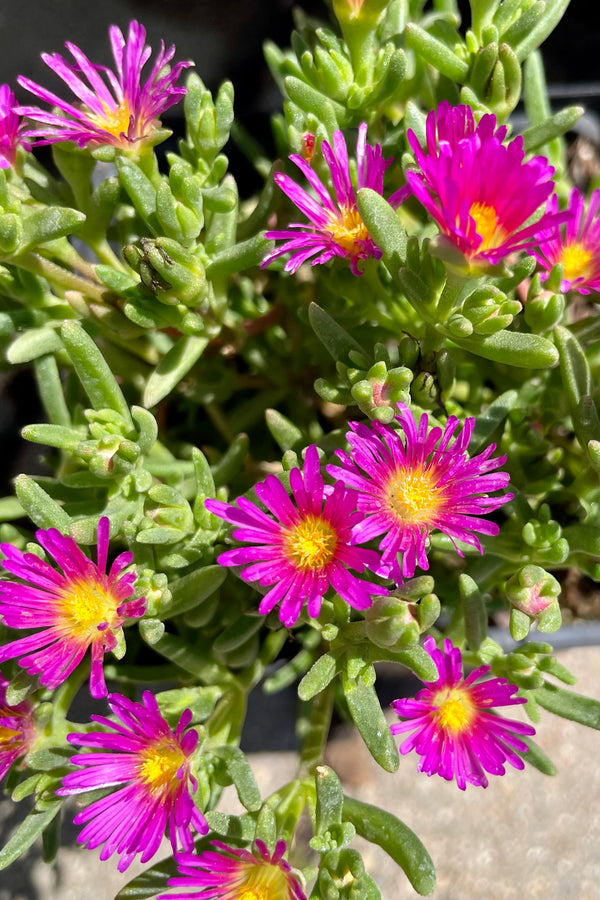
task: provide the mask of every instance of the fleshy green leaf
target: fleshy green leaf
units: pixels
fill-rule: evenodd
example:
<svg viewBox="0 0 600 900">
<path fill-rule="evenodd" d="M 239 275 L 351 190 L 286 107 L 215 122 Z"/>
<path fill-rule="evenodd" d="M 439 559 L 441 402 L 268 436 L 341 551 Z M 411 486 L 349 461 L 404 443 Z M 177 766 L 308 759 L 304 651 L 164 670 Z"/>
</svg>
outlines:
<svg viewBox="0 0 600 900">
<path fill-rule="evenodd" d="M 384 849 L 403 870 L 414 888 L 421 895 L 428 895 L 434 890 L 436 881 L 434 865 L 426 849 L 417 836 L 400 820 L 390 813 L 369 804 L 345 797 L 343 808 L 343 817 L 354 825 L 358 834 L 362 837 Z"/>
<path fill-rule="evenodd" d="M 387 771 L 395 773 L 399 764 L 399 758 L 396 746 L 382 710 L 374 687 L 366 685 L 360 678 L 355 680 L 344 673 L 342 680 L 344 693 L 349 711 L 367 747 L 376 761 Z"/>
<path fill-rule="evenodd" d="M 405 229 L 392 206 L 377 192 L 368 188 L 363 188 L 358 191 L 357 201 L 360 214 L 368 229 L 369 233 L 377 246 L 383 251 L 384 260 L 389 269 L 393 271 L 406 263 L 407 238 Z"/>
<path fill-rule="evenodd" d="M 29 848 L 58 814 L 62 804 L 60 800 L 54 800 L 44 809 L 35 809 L 27 816 L 0 851 L 0 870 L 5 868 L 13 862 Z"/>
<path fill-rule="evenodd" d="M 543 686 L 532 691 L 533 698 L 544 708 L 563 718 L 571 720 L 600 731 L 600 703 L 595 700 L 557 686 L 545 681 Z"/>
<path fill-rule="evenodd" d="M 118 413 L 129 427 L 133 425 L 126 400 L 110 368 L 93 340 L 77 321 L 65 321 L 61 328 L 61 335 L 67 352 L 94 409 L 111 409 Z"/>
<path fill-rule="evenodd" d="M 208 345 L 209 339 L 205 337 L 193 336 L 182 336 L 166 354 L 149 377 L 143 394 L 143 405 L 149 408 L 156 405 L 170 393 L 198 360 Z"/>
<path fill-rule="evenodd" d="M 487 336 L 473 336 L 469 338 L 452 338 L 455 343 L 474 354 L 492 361 L 523 368 L 547 368 L 554 367 L 558 361 L 558 352 L 552 343 L 539 335 L 502 330 L 494 334 Z"/>
</svg>

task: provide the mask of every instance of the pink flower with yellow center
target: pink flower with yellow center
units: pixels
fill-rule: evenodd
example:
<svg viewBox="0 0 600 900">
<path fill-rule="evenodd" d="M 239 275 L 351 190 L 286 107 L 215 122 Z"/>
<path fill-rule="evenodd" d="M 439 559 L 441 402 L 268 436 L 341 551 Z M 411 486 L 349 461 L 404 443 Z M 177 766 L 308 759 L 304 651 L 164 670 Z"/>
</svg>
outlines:
<svg viewBox="0 0 600 900">
<path fill-rule="evenodd" d="M 507 126 L 496 127 L 496 117 L 491 114 L 484 115 L 476 126 L 472 110 L 463 104 L 453 108 L 444 100 L 435 111 L 429 112 L 426 125 L 426 147 L 422 147 L 413 131 L 408 129 L 407 136 L 419 169 L 406 171 L 407 186 L 398 193 L 401 201 L 413 194 L 437 223 L 442 235 L 462 252 L 470 266 L 495 265 L 511 254 L 534 247 L 545 230 L 569 219 L 571 213 L 546 212 L 534 223 L 528 222 L 554 191 L 553 168 L 544 157 L 538 156 L 526 161 L 522 137 L 518 136 L 506 144 Z"/>
<path fill-rule="evenodd" d="M 62 141 L 74 141 L 81 147 L 109 144 L 124 149 L 151 142 L 159 126 L 158 117 L 181 99 L 187 89 L 176 84 L 182 70 L 192 63 L 179 61 L 171 68 L 167 67 L 176 52 L 173 45 L 166 49 L 163 43 L 146 80 L 142 84 L 142 71 L 153 51 L 145 44 L 146 30 L 135 19 L 130 23 L 127 41 L 117 26 L 112 25 L 108 31 L 117 74 L 102 65 L 92 63 L 77 46 L 69 42 L 65 44 L 75 62 L 71 64 L 59 54 L 42 54 L 42 60 L 66 83 L 77 99 L 76 105 L 65 101 L 52 92 L 23 76 L 18 77 L 19 84 L 43 101 L 59 109 L 58 114 L 33 106 L 21 106 L 18 111 L 38 123 L 38 127 L 28 130 L 25 136 L 36 138 L 36 146 Z"/>
<path fill-rule="evenodd" d="M 8 704 L 6 697 L 6 689 L 10 682 L 0 673 L 0 780 L 4 777 L 12 765 L 29 751 L 35 737 L 35 728 L 33 716 L 33 707 L 27 699 L 13 706 Z"/>
<path fill-rule="evenodd" d="M 434 637 L 427 637 L 423 646 L 436 665 L 440 677 L 434 682 L 426 682 L 424 688 L 412 699 L 395 700 L 391 706 L 404 721 L 390 726 L 393 734 L 413 732 L 400 746 L 400 753 L 404 755 L 415 749 L 421 757 L 417 768 L 429 776 L 437 774 L 451 782 L 455 776 L 458 788 L 465 791 L 467 783 L 485 788 L 489 784 L 486 774 L 505 775 L 505 762 L 520 770 L 524 768 L 524 763 L 518 754 L 527 752 L 529 746 L 517 735 L 534 735 L 536 730 L 528 724 L 498 716 L 492 708 L 524 704 L 526 699 L 514 696 L 518 689 L 504 678 L 481 679 L 491 670 L 489 666 L 479 667 L 463 679 L 461 651 L 446 639 L 443 652 L 436 648 Z"/>
<path fill-rule="evenodd" d="M 307 900 L 299 881 L 284 858 L 287 843 L 278 840 L 272 856 L 263 841 L 257 840 L 252 853 L 245 849 L 235 849 L 217 841 L 211 843 L 219 852 L 209 850 L 199 854 L 181 853 L 176 855 L 180 877 L 170 878 L 168 884 L 173 887 L 184 888 L 184 892 L 159 895 L 158 900 Z"/>
<path fill-rule="evenodd" d="M 387 594 L 387 588 L 358 579 L 349 569 L 361 572 L 379 567 L 379 555 L 374 551 L 356 546 L 353 529 L 362 520 L 362 514 L 356 512 L 356 494 L 339 484 L 334 487 L 325 486 L 321 475 L 317 448 L 313 444 L 307 448 L 303 473 L 295 467 L 289 473 L 292 496 L 288 495 L 280 480 L 274 474 L 255 486 L 255 492 L 268 514 L 247 498 L 238 497 L 237 506 L 214 500 L 206 500 L 206 508 L 234 526 L 233 537 L 250 545 L 229 550 L 219 556 L 219 564 L 227 566 L 246 565 L 240 573 L 242 579 L 271 587 L 260 602 L 259 612 L 266 615 L 280 602 L 280 620 L 288 627 L 296 622 L 306 600 L 309 617 L 318 618 L 323 598 L 330 587 L 355 609 L 364 609 L 372 605 L 372 595 Z"/>
<path fill-rule="evenodd" d="M 542 280 L 546 279 L 550 270 L 560 262 L 563 266 L 563 280 L 561 284 L 561 291 L 566 292 L 572 290 L 582 294 L 588 294 L 592 291 L 600 292 L 600 189 L 593 190 L 586 208 L 585 196 L 575 186 L 570 193 L 568 209 L 573 216 L 564 227 L 555 226 L 540 236 L 543 241 L 542 246 L 532 253 L 545 271 L 542 275 Z M 558 196 L 554 194 L 547 203 L 548 213 L 556 213 L 559 208 Z"/>
<path fill-rule="evenodd" d="M 351 447 L 350 454 L 336 450 L 342 466 L 328 465 L 327 471 L 357 493 L 357 506 L 364 519 L 355 529 L 356 539 L 366 543 L 383 534 L 379 547 L 382 552 L 379 574 L 401 581 L 414 576 L 416 566 L 428 570 L 427 547 L 430 531 L 440 530 L 454 542 L 462 541 L 484 552 L 474 532 L 491 535 L 498 534 L 499 526 L 481 517 L 512 499 L 512 493 L 491 498 L 490 493 L 505 488 L 509 481 L 508 472 L 492 473 L 506 461 L 505 456 L 490 459 L 496 445 L 492 444 L 476 457 L 469 458 L 467 449 L 475 424 L 475 418 L 467 418 L 459 435 L 451 441 L 459 423 L 456 417 L 450 416 L 444 429 L 429 426 L 428 416 L 423 413 L 417 426 L 410 408 L 399 402 L 400 415 L 396 417 L 404 436 L 392 426 L 373 421 L 368 425 L 351 421 L 347 439 Z M 456 552 L 462 556 L 462 551 L 455 545 Z"/>
<path fill-rule="evenodd" d="M 274 180 L 301 212 L 308 217 L 310 223 L 293 223 L 286 229 L 265 232 L 267 238 L 286 242 L 266 255 L 261 265 L 262 269 L 275 259 L 289 252 L 291 255 L 284 268 L 293 274 L 304 263 L 310 260 L 312 265 L 322 264 L 336 256 L 349 260 L 352 273 L 360 276 L 360 263 L 370 258 L 380 259 L 382 251 L 374 243 L 358 211 L 346 143 L 341 131 L 335 131 L 333 138 L 333 147 L 326 141 L 322 141 L 321 150 L 330 172 L 335 198 L 331 194 L 311 166 L 310 162 L 295 153 L 289 157 L 301 171 L 316 194 L 316 198 L 281 171 L 274 175 Z M 359 127 L 356 153 L 357 189 L 366 187 L 383 194 L 384 171 L 392 161 L 383 159 L 381 145 L 372 146 L 366 143 L 367 125 L 363 122 Z M 388 202 L 395 204 L 397 195 L 393 195 Z"/>
<path fill-rule="evenodd" d="M 42 629 L 0 647 L 0 662 L 20 656 L 19 665 L 31 674 L 38 675 L 41 684 L 49 688 L 57 688 L 80 663 L 91 647 L 90 692 L 96 699 L 107 695 L 103 671 L 104 652 L 115 649 L 122 635 L 122 624 L 129 618 L 139 618 L 146 610 L 145 598 L 131 599 L 137 573 L 123 571 L 132 563 L 133 555 L 128 551 L 117 556 L 107 575 L 106 569 L 109 540 L 109 520 L 105 516 L 99 520 L 97 538 L 97 564 L 93 563 L 70 537 L 53 528 L 36 532 L 38 542 L 63 570 L 58 571 L 34 553 L 23 552 L 10 544 L 0 545 L 5 558 L 0 565 L 8 572 L 20 578 L 22 582 L 0 581 L 0 616 L 7 627 L 17 629 Z"/>
<path fill-rule="evenodd" d="M 197 783 L 191 772 L 192 756 L 198 744 L 198 732 L 193 729 L 186 731 L 193 717 L 189 708 L 183 712 L 174 732 L 163 717 L 153 694 L 146 690 L 140 703 L 116 693 L 108 696 L 108 703 L 118 722 L 95 714 L 90 717 L 106 730 L 68 734 L 68 742 L 92 749 L 71 757 L 71 762 L 81 770 L 66 775 L 57 794 L 62 796 L 115 787 L 119 788 L 94 802 L 75 815 L 74 824 L 86 823 L 76 840 L 92 850 L 103 844 L 99 859 L 106 860 L 115 853 L 119 855 L 118 870 L 124 872 L 138 853 L 143 864 L 157 853 L 167 827 L 174 852 L 179 846 L 190 852 L 193 848 L 193 829 L 203 835 L 209 830 L 205 818 L 195 805 L 193 795 L 197 789 Z"/>
<path fill-rule="evenodd" d="M 29 150 L 29 143 L 20 136 L 25 124 L 15 110 L 17 104 L 14 92 L 5 84 L 1 84 L 0 89 L 0 168 L 5 169 L 15 167 L 17 148 L 20 145 Z"/>
</svg>

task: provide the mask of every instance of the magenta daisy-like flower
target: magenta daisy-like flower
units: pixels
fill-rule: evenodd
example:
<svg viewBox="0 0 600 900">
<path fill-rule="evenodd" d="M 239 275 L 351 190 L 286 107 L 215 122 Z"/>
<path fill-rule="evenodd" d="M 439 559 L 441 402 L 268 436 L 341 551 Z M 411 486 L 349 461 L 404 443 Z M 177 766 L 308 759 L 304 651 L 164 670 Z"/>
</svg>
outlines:
<svg viewBox="0 0 600 900">
<path fill-rule="evenodd" d="M 310 221 L 306 223 L 292 223 L 287 230 L 266 231 L 266 238 L 285 241 L 264 258 L 261 267 L 269 265 L 271 261 L 287 253 L 292 253 L 284 268 L 293 274 L 306 261 L 311 260 L 311 265 L 323 264 L 335 256 L 349 259 L 352 274 L 361 275 L 360 263 L 370 258 L 380 259 L 381 251 L 373 241 L 358 211 L 345 140 L 341 131 L 335 131 L 332 146 L 324 140 L 321 147 L 324 158 L 330 170 L 335 197 L 333 198 L 308 161 L 295 153 L 289 157 L 301 171 L 316 194 L 316 198 L 281 171 L 274 175 L 275 182 Z M 384 173 L 392 159 L 384 160 L 380 144 L 372 146 L 366 143 L 367 125 L 363 123 L 359 126 L 356 152 L 357 188 L 369 187 L 382 195 Z M 388 201 L 395 204 L 395 194 Z"/>
<path fill-rule="evenodd" d="M 174 732 L 161 714 L 155 696 L 146 690 L 140 703 L 116 693 L 108 696 L 108 703 L 118 722 L 95 714 L 90 717 L 104 727 L 103 731 L 68 734 L 68 742 L 92 750 L 71 757 L 71 762 L 81 770 L 66 775 L 57 794 L 63 796 L 112 787 L 119 788 L 76 813 L 74 824 L 86 823 L 76 840 L 92 850 L 103 844 L 99 859 L 105 860 L 116 853 L 120 857 L 117 868 L 123 873 L 139 853 L 142 864 L 152 858 L 158 849 L 167 828 L 174 852 L 179 846 L 188 851 L 193 850 L 193 830 L 203 835 L 209 831 L 206 820 L 194 804 L 193 795 L 198 787 L 191 771 L 192 757 L 198 742 L 198 732 L 194 729 L 187 730 L 193 713 L 188 709 L 183 712 Z"/>
<path fill-rule="evenodd" d="M 78 100 L 75 104 L 65 101 L 49 90 L 25 77 L 18 77 L 19 84 L 40 99 L 58 108 L 59 112 L 51 112 L 35 106 L 20 106 L 19 112 L 40 124 L 26 132 L 26 136 L 37 138 L 36 145 L 43 145 L 61 141 L 74 141 L 81 147 L 109 144 L 124 149 L 151 142 L 159 124 L 158 117 L 181 99 L 187 89 L 176 84 L 182 70 L 192 63 L 179 61 L 169 69 L 168 65 L 176 52 L 173 45 L 166 49 L 163 42 L 146 80 L 142 83 L 142 72 L 153 51 L 145 43 L 146 29 L 135 20 L 130 22 L 127 41 L 117 26 L 110 26 L 109 33 L 116 72 L 90 61 L 80 48 L 67 41 L 65 45 L 74 59 L 73 64 L 58 54 L 42 54 L 42 59 L 68 86 Z"/>
<path fill-rule="evenodd" d="M 33 707 L 27 699 L 13 706 L 9 705 L 6 698 L 6 689 L 10 682 L 0 673 L 0 781 L 14 763 L 28 752 L 35 737 L 35 729 L 33 715 Z"/>
<path fill-rule="evenodd" d="M 305 894 L 287 862 L 283 857 L 286 847 L 285 841 L 278 841 L 272 856 L 262 841 L 256 840 L 253 852 L 243 849 L 235 849 L 217 841 L 211 843 L 219 852 L 209 850 L 200 854 L 182 853 L 175 855 L 181 877 L 170 878 L 168 885 L 186 889 L 181 893 L 159 895 L 158 900 L 306 900 Z"/>
<path fill-rule="evenodd" d="M 527 700 L 515 696 L 518 688 L 503 678 L 480 679 L 491 670 L 489 666 L 479 667 L 463 679 L 461 651 L 446 639 L 443 652 L 436 648 L 434 637 L 428 637 L 423 645 L 437 666 L 439 677 L 435 682 L 426 682 L 424 688 L 412 699 L 395 700 L 391 705 L 397 714 L 406 721 L 390 725 L 393 734 L 412 732 L 398 748 L 403 756 L 414 749 L 422 757 L 417 768 L 429 776 L 437 774 L 451 782 L 456 775 L 457 786 L 464 791 L 468 783 L 485 788 L 489 784 L 486 774 L 505 775 L 505 762 L 517 769 L 524 769 L 524 764 L 518 753 L 526 753 L 529 747 L 517 735 L 533 735 L 536 731 L 531 725 L 500 717 L 493 712 L 492 708 L 523 704 Z"/>
<path fill-rule="evenodd" d="M 582 294 L 588 294 L 592 291 L 600 292 L 600 258 L 598 250 L 600 243 L 600 189 L 592 191 L 587 208 L 585 198 L 579 189 L 574 187 L 570 194 L 568 208 L 572 216 L 565 227 L 555 226 L 540 236 L 543 241 L 540 248 L 532 253 L 545 271 L 542 275 L 542 280 L 546 279 L 550 270 L 558 263 L 563 264 L 563 280 L 560 288 L 564 292 L 572 290 Z M 559 208 L 558 196 L 554 194 L 547 203 L 548 213 L 556 213 Z"/>
<path fill-rule="evenodd" d="M 444 100 L 436 110 L 429 113 L 426 125 L 426 148 L 422 147 L 412 129 L 406 133 L 419 169 L 405 172 L 408 184 L 400 193 L 402 201 L 413 194 L 437 223 L 442 234 L 459 249 L 471 266 L 495 265 L 509 255 L 536 246 L 544 230 L 568 219 L 571 214 L 547 211 L 534 223 L 527 223 L 554 191 L 553 168 L 544 157 L 538 156 L 525 162 L 522 135 L 505 144 L 507 126 L 496 127 L 496 117 L 491 114 L 484 115 L 476 126 L 472 110 L 464 104 L 453 108 Z"/>
<path fill-rule="evenodd" d="M 15 166 L 17 147 L 21 144 L 26 150 L 30 149 L 28 142 L 20 136 L 25 124 L 15 109 L 17 105 L 15 95 L 8 85 L 2 84 L 0 88 L 0 168 L 5 169 Z"/>
<path fill-rule="evenodd" d="M 10 544 L 0 545 L 5 558 L 0 565 L 8 572 L 20 578 L 22 582 L 0 581 L 0 616 L 7 627 L 17 629 L 42 629 L 0 647 L 0 662 L 20 656 L 19 665 L 31 674 L 38 675 L 41 684 L 49 688 L 57 688 L 82 660 L 87 650 L 91 648 L 90 692 L 96 699 L 107 695 L 103 671 L 103 658 L 106 651 L 115 649 L 122 635 L 122 626 L 127 618 L 139 618 L 146 610 L 145 598 L 131 599 L 136 573 L 123 571 L 132 563 L 133 555 L 128 551 L 117 556 L 107 575 L 106 569 L 109 540 L 109 519 L 104 517 L 99 520 L 97 538 L 97 564 L 93 563 L 70 537 L 53 528 L 36 532 L 38 542 L 63 570 L 59 571 L 34 553 L 23 552 Z"/>
<path fill-rule="evenodd" d="M 436 426 L 430 429 L 427 413 L 421 416 L 418 427 L 409 408 L 399 402 L 400 414 L 396 418 L 404 435 L 391 426 L 376 421 L 366 424 L 351 422 L 347 439 L 351 447 L 350 454 L 336 450 L 342 466 L 328 465 L 327 469 L 330 474 L 358 493 L 357 506 L 364 519 L 355 529 L 356 539 L 366 542 L 383 535 L 379 547 L 382 552 L 379 574 L 392 577 L 398 582 L 414 576 L 416 566 L 428 570 L 427 545 L 430 532 L 439 529 L 453 541 L 465 542 L 484 552 L 474 532 L 492 535 L 498 534 L 499 526 L 481 517 L 512 499 L 512 493 L 492 498 L 489 493 L 505 488 L 509 481 L 509 473 L 493 471 L 506 462 L 506 456 L 489 459 L 496 447 L 493 443 L 477 456 L 469 458 L 467 449 L 475 424 L 475 418 L 467 418 L 460 433 L 452 440 L 459 423 L 456 417 L 450 416 L 444 429 Z"/>
<path fill-rule="evenodd" d="M 362 572 L 367 568 L 378 568 L 379 556 L 375 551 L 356 546 L 353 529 L 363 518 L 356 510 L 356 494 L 342 485 L 326 486 L 321 475 L 317 448 L 312 445 L 307 448 L 303 472 L 294 467 L 289 473 L 292 498 L 288 494 L 279 479 L 272 474 L 255 486 L 256 494 L 268 513 L 246 498 L 238 497 L 237 506 L 214 500 L 206 500 L 208 510 L 236 527 L 232 537 L 249 545 L 229 550 L 219 556 L 219 564 L 227 566 L 245 565 L 239 576 L 246 581 L 257 581 L 263 586 L 272 586 L 259 604 L 259 612 L 266 615 L 280 602 L 280 620 L 288 627 L 296 622 L 305 600 L 310 617 L 317 618 L 324 596 L 331 586 L 346 602 L 358 610 L 371 606 L 373 595 L 389 593 L 386 588 L 358 579 L 349 569 Z"/>
</svg>

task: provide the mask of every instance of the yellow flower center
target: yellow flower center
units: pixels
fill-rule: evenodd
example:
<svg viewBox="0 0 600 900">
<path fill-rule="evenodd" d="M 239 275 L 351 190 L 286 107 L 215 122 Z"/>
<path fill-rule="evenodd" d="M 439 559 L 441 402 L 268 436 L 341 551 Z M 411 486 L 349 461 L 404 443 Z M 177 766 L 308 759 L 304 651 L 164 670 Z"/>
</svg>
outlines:
<svg viewBox="0 0 600 900">
<path fill-rule="evenodd" d="M 285 549 L 289 558 L 295 567 L 304 571 L 322 568 L 328 564 L 334 556 L 337 545 L 337 535 L 330 523 L 317 516 L 308 516 L 291 529 L 285 539 Z"/>
<path fill-rule="evenodd" d="M 356 206 L 343 206 L 341 210 L 341 216 L 331 213 L 327 231 L 341 248 L 351 255 L 357 255 L 362 248 L 359 242 L 363 242 L 369 239 L 369 233 L 360 215 Z"/>
<path fill-rule="evenodd" d="M 239 893 L 232 895 L 231 900 L 284 900 L 289 894 L 289 886 L 285 872 L 277 865 L 257 862 L 256 864 L 249 863 L 245 883 L 240 886 Z"/>
<path fill-rule="evenodd" d="M 475 714 L 475 708 L 467 692 L 459 689 L 443 689 L 433 699 L 433 703 L 437 710 L 440 728 L 445 731 L 450 731 L 459 734 L 468 729 Z"/>
<path fill-rule="evenodd" d="M 574 243 L 564 247 L 562 255 L 563 270 L 564 278 L 570 281 L 574 281 L 578 278 L 587 276 L 589 273 L 589 266 L 593 257 L 591 252 L 579 243 Z"/>
<path fill-rule="evenodd" d="M 159 743 L 144 752 L 139 770 L 139 775 L 142 781 L 154 791 L 161 791 L 176 784 L 176 775 L 186 759 L 178 743 L 174 740 Z"/>
<path fill-rule="evenodd" d="M 129 129 L 130 121 L 132 113 L 126 102 L 125 105 L 111 108 L 104 103 L 104 110 L 103 114 L 99 114 L 88 112 L 87 115 L 90 121 L 103 130 L 114 136 L 115 138 L 120 139 L 123 134 L 127 136 Z"/>
<path fill-rule="evenodd" d="M 16 738 L 20 737 L 21 733 L 20 731 L 16 730 L 0 725 L 0 751 L 3 745 L 8 746 Z"/>
<path fill-rule="evenodd" d="M 504 238 L 504 230 L 499 226 L 496 211 L 492 206 L 482 203 L 477 202 L 471 205 L 469 212 L 470 216 L 475 220 L 476 230 L 482 239 L 482 243 L 478 249 L 480 251 L 488 250 L 499 246 Z"/>
<path fill-rule="evenodd" d="M 118 618 L 116 610 L 120 603 L 111 593 L 106 591 L 98 582 L 71 581 L 63 591 L 61 598 L 62 602 L 62 618 L 72 631 L 92 637 L 97 630 L 98 626 L 107 624 L 109 629 L 115 625 Z"/>
<path fill-rule="evenodd" d="M 400 469 L 395 472 L 389 483 L 387 495 L 389 504 L 393 512 L 403 521 L 415 524 L 419 523 L 426 524 L 430 522 L 439 509 L 442 500 L 441 491 L 436 485 L 435 472 L 420 467 L 413 469 Z"/>
</svg>

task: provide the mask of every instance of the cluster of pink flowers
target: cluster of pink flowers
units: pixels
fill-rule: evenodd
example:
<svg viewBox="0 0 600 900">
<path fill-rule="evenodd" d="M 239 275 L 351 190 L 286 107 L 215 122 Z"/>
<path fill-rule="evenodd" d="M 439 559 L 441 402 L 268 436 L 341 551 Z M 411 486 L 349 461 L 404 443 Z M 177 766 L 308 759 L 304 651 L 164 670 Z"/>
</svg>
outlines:
<svg viewBox="0 0 600 900">
<path fill-rule="evenodd" d="M 600 290 L 597 248 L 600 224 L 598 191 L 593 191 L 588 204 L 580 191 L 574 187 L 567 209 L 561 210 L 554 189 L 554 169 L 542 155 L 526 160 L 521 135 L 507 142 L 507 126 L 497 126 L 495 116 L 487 113 L 476 124 L 472 109 L 464 104 L 453 108 L 445 100 L 427 116 L 425 148 L 410 128 L 406 134 L 417 166 L 406 171 L 407 185 L 393 192 L 387 200 L 395 209 L 413 196 L 437 224 L 441 239 L 462 253 L 466 268 L 481 272 L 524 250 L 534 255 L 545 273 L 559 262 L 564 266 L 563 290 L 584 293 Z M 285 241 L 265 256 L 262 266 L 289 252 L 285 270 L 294 273 L 305 261 L 317 266 L 335 257 L 347 259 L 354 275 L 361 275 L 360 264 L 370 258 L 379 259 L 381 255 L 358 211 L 345 139 L 340 131 L 334 133 L 333 148 L 324 140 L 320 149 L 330 173 L 334 199 L 313 168 L 314 146 L 309 160 L 295 154 L 289 156 L 313 188 L 315 197 L 284 173 L 277 173 L 274 180 L 310 222 L 290 224 L 287 229 L 267 231 L 267 238 Z M 368 187 L 382 195 L 384 172 L 392 160 L 384 160 L 380 146 L 366 144 L 366 123 L 359 126 L 356 156 L 357 189 Z M 541 208 L 542 215 L 532 221 Z"/>
<path fill-rule="evenodd" d="M 397 419 L 403 434 L 391 425 L 350 423 L 350 452 L 335 451 L 342 465 L 327 465 L 327 472 L 337 481 L 333 486 L 325 484 L 320 471 L 317 447 L 307 448 L 303 474 L 297 467 L 290 470 L 291 497 L 274 474 L 255 486 L 255 494 L 267 511 L 241 496 L 234 505 L 208 499 L 207 508 L 234 526 L 233 537 L 245 544 L 219 555 L 220 565 L 247 566 L 239 571 L 242 578 L 270 588 L 258 608 L 264 615 L 281 602 L 280 618 L 288 627 L 296 622 L 305 601 L 309 616 L 318 616 L 323 598 L 330 587 L 357 610 L 370 606 L 374 595 L 388 594 L 388 589 L 376 582 L 375 575 L 398 582 L 413 576 L 417 567 L 428 569 L 427 546 L 430 533 L 436 529 L 450 537 L 458 554 L 463 555 L 456 541 L 467 543 L 484 552 L 475 532 L 495 536 L 500 526 L 483 517 L 512 499 L 512 494 L 489 495 L 507 487 L 509 474 L 496 471 L 507 459 L 492 456 L 495 444 L 471 459 L 466 452 L 476 420 L 468 418 L 457 437 L 458 420 L 451 416 L 443 430 L 437 426 L 430 428 L 427 414 L 421 416 L 418 426 L 409 408 L 400 403 Z M 382 535 L 378 551 L 361 546 Z M 371 582 L 360 579 L 349 570 L 373 573 Z"/>
</svg>

